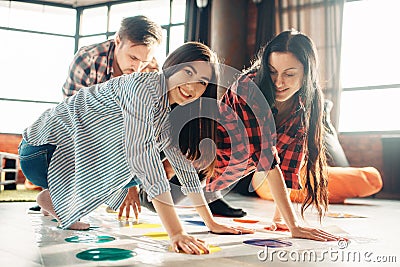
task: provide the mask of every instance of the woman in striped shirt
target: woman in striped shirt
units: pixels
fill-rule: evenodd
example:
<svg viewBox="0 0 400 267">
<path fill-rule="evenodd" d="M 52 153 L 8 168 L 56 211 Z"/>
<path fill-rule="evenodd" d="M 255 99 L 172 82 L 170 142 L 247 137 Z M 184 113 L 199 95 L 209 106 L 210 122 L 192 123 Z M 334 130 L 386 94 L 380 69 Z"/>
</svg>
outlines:
<svg viewBox="0 0 400 267">
<path fill-rule="evenodd" d="M 228 227 L 215 222 L 205 201 L 197 173 L 190 161 L 199 157 L 198 147 L 195 143 L 201 141 L 202 136 L 213 137 L 213 126 L 211 121 L 198 119 L 198 123 L 186 138 L 187 144 L 179 144 L 187 148 L 184 157 L 175 141 L 182 138 L 172 138 L 171 134 L 178 125 L 176 116 L 170 116 L 171 108 L 175 105 L 188 105 L 196 115 L 200 109 L 208 110 L 216 101 L 202 101 L 207 98 L 216 99 L 217 57 L 207 46 L 196 42 L 190 42 L 183 45 L 169 55 L 164 64 L 162 73 L 135 73 L 118 77 L 101 84 L 79 90 L 77 94 L 66 99 L 55 107 L 44 112 L 31 126 L 24 130 L 19 150 L 22 171 L 31 182 L 46 189 L 37 196 L 38 204 L 58 220 L 62 229 L 86 230 L 90 225 L 79 220 L 105 202 L 115 210 L 122 204 L 128 192 L 128 188 L 141 183 L 152 201 L 170 238 L 173 249 L 178 252 L 180 247 L 185 253 L 200 254 L 200 250 L 209 251 L 202 241 L 186 234 L 175 211 L 170 193 L 170 186 L 160 158 L 161 150 L 172 165 L 182 185 L 182 191 L 189 196 L 207 225 L 213 232 L 238 234 L 252 231 L 241 228 Z"/>
</svg>

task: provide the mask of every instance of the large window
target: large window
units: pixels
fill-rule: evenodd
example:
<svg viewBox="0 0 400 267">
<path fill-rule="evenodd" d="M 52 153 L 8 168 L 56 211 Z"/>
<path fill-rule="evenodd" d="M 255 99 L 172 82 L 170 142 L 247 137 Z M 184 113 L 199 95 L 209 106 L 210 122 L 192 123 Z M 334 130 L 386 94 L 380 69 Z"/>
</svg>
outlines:
<svg viewBox="0 0 400 267">
<path fill-rule="evenodd" d="M 22 133 L 22 130 L 35 120 L 45 109 L 52 107 L 63 98 L 61 88 L 66 78 L 68 68 L 74 52 L 74 36 L 76 16 L 76 11 L 72 9 L 9 1 L 0 1 L 0 56 L 1 60 L 0 69 L 0 133 Z"/>
<path fill-rule="evenodd" d="M 397 117 L 400 113 L 400 69 L 399 65 L 400 59 L 400 40 L 398 30 L 400 23 L 400 17 L 398 13 L 400 9 L 400 0 L 361 0 L 359 1 L 347 1 L 344 7 L 341 70 L 342 83 L 343 91 L 341 97 L 339 132 L 385 131 L 400 131 L 400 121 Z"/>
<path fill-rule="evenodd" d="M 148 0 L 146 1 L 133 1 L 120 4 L 111 2 L 91 7 L 81 7 L 77 9 L 24 2 L 8 1 L 0 1 L 0 57 L 1 61 L 0 68 L 0 133 L 20 133 L 36 119 L 46 109 L 54 106 L 63 99 L 61 89 L 67 75 L 69 65 L 77 49 L 82 46 L 100 42 L 113 38 L 120 25 L 121 20 L 125 17 L 139 15 L 145 15 L 162 26 L 164 33 L 164 39 L 161 48 L 156 56 L 160 64 L 164 62 L 166 55 L 184 42 L 185 0 Z"/>
</svg>

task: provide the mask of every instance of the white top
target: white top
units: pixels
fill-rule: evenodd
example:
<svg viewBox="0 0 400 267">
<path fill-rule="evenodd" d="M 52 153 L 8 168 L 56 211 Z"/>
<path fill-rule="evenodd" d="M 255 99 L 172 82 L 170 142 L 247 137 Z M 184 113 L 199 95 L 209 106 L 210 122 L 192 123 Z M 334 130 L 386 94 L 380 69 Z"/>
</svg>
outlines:
<svg viewBox="0 0 400 267">
<path fill-rule="evenodd" d="M 179 149 L 170 144 L 169 105 L 164 75 L 160 73 L 135 73 L 115 78 L 103 83 L 82 89 L 76 94 L 66 99 L 55 107 L 46 111 L 31 126 L 24 130 L 23 137 L 28 143 L 35 146 L 49 144 L 57 146 L 50 163 L 48 175 L 49 189 L 55 210 L 61 221 L 61 227 L 66 228 L 105 202 L 113 209 L 118 209 L 127 194 L 127 189 L 122 188 L 132 179 L 140 179 L 150 199 L 171 189 L 160 158 L 160 152 L 163 151 L 170 162 L 183 186 L 182 190 L 185 194 L 189 192 L 201 192 L 201 185 L 195 169 L 190 162 L 182 154 Z"/>
</svg>

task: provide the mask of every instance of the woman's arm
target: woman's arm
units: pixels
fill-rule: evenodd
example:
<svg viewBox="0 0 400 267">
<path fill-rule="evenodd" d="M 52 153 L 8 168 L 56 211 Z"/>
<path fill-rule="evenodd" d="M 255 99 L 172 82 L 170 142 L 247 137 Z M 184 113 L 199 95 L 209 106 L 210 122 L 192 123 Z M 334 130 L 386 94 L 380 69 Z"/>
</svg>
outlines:
<svg viewBox="0 0 400 267">
<path fill-rule="evenodd" d="M 192 202 L 198 213 L 202 218 L 206 225 L 212 232 L 217 233 L 228 233 L 237 234 L 254 233 L 253 230 L 240 227 L 230 227 L 220 224 L 215 221 L 209 208 L 206 201 L 203 193 L 188 193 L 188 196 Z M 170 179 L 175 173 L 173 169 L 168 160 L 164 160 L 163 163 L 168 179 Z"/>
<path fill-rule="evenodd" d="M 195 169 L 190 161 L 186 159 L 180 151 L 174 147 L 171 146 L 164 150 L 166 156 L 177 176 L 180 182 L 183 187 L 183 191 L 187 194 L 199 215 L 200 215 L 211 232 L 218 233 L 230 233 L 235 234 L 250 233 L 254 233 L 253 230 L 240 227 L 233 227 L 220 224 L 214 220 L 210 210 L 204 197 L 203 191 L 197 174 Z"/>
<path fill-rule="evenodd" d="M 203 193 L 189 193 L 188 196 L 192 202 L 195 207 L 197 211 L 204 221 L 206 225 L 210 230 L 211 232 L 216 233 L 224 233 L 239 234 L 243 234 L 254 233 L 254 230 L 246 228 L 229 226 L 221 224 L 215 221 L 205 199 Z"/>
<path fill-rule="evenodd" d="M 208 254 L 210 252 L 203 241 L 195 238 L 195 237 L 187 235 L 184 231 L 174 207 L 172 198 L 170 192 L 165 192 L 153 199 L 152 201 L 157 213 L 161 220 L 170 238 L 171 242 L 172 250 L 178 253 L 181 248 L 186 254 L 201 254 L 201 251 Z"/>
<path fill-rule="evenodd" d="M 274 198 L 274 200 L 288 227 L 291 232 L 292 237 L 299 238 L 303 238 L 316 240 L 321 241 L 330 241 L 339 240 L 340 237 L 335 236 L 324 231 L 319 229 L 300 226 L 298 222 L 297 216 L 296 216 L 288 194 L 286 188 L 281 170 L 278 165 L 276 167 L 268 172 L 256 172 L 253 179 L 258 179 L 256 180 L 267 178 L 270 186 L 271 192 Z"/>
</svg>

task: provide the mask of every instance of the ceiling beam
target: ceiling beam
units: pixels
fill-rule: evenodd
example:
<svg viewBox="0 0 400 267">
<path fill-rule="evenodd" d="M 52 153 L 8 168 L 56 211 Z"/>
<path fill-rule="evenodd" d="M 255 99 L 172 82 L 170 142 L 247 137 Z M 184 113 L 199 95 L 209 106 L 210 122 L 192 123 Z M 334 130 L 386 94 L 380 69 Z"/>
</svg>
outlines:
<svg viewBox="0 0 400 267">
<path fill-rule="evenodd" d="M 58 3 L 57 0 L 50 1 L 40 0 L 12 0 L 15 2 L 19 2 L 33 4 L 45 5 L 57 7 L 68 8 L 76 9 L 79 8 L 90 8 L 104 6 L 115 4 L 126 3 L 136 1 L 141 1 L 139 0 L 120 0 L 102 1 L 98 1 L 98 3 L 87 5 L 86 5 L 65 4 L 64 1 L 60 0 Z"/>
</svg>

